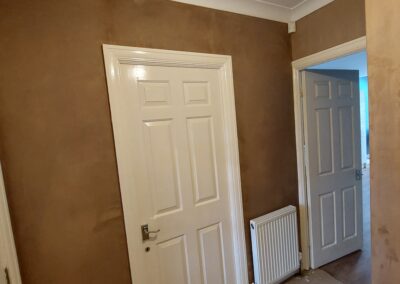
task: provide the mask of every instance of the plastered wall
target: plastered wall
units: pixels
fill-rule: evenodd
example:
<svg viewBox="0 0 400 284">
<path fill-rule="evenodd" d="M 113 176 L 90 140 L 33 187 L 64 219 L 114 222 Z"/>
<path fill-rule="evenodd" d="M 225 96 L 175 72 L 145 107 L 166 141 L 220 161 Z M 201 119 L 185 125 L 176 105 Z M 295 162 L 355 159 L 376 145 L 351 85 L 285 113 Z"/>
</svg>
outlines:
<svg viewBox="0 0 400 284">
<path fill-rule="evenodd" d="M 360 37 L 365 36 L 365 0 L 336 0 L 325 6 L 301 19 L 296 22 L 296 32 L 291 35 L 292 51 L 292 56 L 293 60 L 298 59 L 355 39 Z"/>
<path fill-rule="evenodd" d="M 383 283 L 391 284 L 400 283 L 400 176 L 399 172 L 400 166 L 400 78 L 400 40 L 399 36 L 400 30 L 400 2 L 396 0 L 377 1 L 366 0 L 367 36 L 367 46 L 369 70 L 370 123 L 371 157 L 371 208 L 372 214 L 371 223 L 372 245 L 372 277 L 373 283 Z"/>
<path fill-rule="evenodd" d="M 249 219 L 290 204 L 297 204 L 297 187 L 291 73 L 291 45 L 286 24 L 181 4 L 165 0 L 112 0 L 58 1 L 0 0 L 0 150 L 22 275 L 24 284 L 89 284 L 130 283 L 130 276 L 107 92 L 101 45 L 105 43 L 112 44 L 232 55 L 237 114 L 242 182 L 250 277 L 252 276 L 248 223 Z"/>
</svg>

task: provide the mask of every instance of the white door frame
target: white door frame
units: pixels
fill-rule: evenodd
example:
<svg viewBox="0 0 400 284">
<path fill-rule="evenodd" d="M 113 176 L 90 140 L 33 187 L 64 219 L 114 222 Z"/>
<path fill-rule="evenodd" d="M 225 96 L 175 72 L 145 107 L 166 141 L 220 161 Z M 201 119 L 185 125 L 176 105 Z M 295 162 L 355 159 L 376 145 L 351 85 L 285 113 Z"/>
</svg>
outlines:
<svg viewBox="0 0 400 284">
<path fill-rule="evenodd" d="M 20 284 L 22 283 L 21 280 L 19 267 L 15 244 L 14 241 L 13 233 L 10 219 L 9 210 L 5 188 L 2 170 L 1 163 L 0 164 L 0 250 L 2 253 L 0 260 L 1 277 L 4 277 L 5 267 L 8 271 L 8 276 L 11 283 Z"/>
<path fill-rule="evenodd" d="M 124 134 L 119 131 L 117 121 L 121 121 L 120 102 L 118 98 L 119 92 L 119 75 L 118 64 L 148 65 L 174 67 L 215 69 L 219 71 L 219 75 L 222 100 L 222 123 L 224 131 L 223 135 L 226 147 L 226 165 L 228 173 L 227 177 L 228 183 L 232 230 L 233 234 L 234 256 L 237 284 L 249 283 L 248 277 L 242 198 L 236 119 L 231 56 L 163 50 L 109 45 L 103 45 L 104 56 L 110 104 L 112 112 L 112 117 L 114 136 L 119 167 L 118 169 L 127 237 L 134 231 L 131 220 L 135 210 L 129 201 L 132 197 L 133 186 L 131 173 L 134 171 L 127 165 L 122 164 L 122 159 L 118 160 L 118 156 L 124 155 L 123 145 L 120 140 Z M 133 256 L 133 247 L 128 242 L 128 250 L 133 284 L 138 284 L 134 280 L 132 260 Z"/>
<path fill-rule="evenodd" d="M 309 232 L 308 203 L 307 183 L 305 167 L 307 162 L 304 155 L 304 136 L 302 123 L 303 119 L 303 113 L 301 107 L 301 91 L 300 72 L 308 67 L 345 56 L 359 52 L 366 49 L 366 36 L 362 37 L 311 55 L 299 59 L 292 62 L 293 80 L 294 105 L 295 125 L 297 164 L 299 203 L 300 225 L 300 244 L 302 253 L 301 268 L 302 270 L 306 270 L 310 269 L 310 249 Z"/>
</svg>

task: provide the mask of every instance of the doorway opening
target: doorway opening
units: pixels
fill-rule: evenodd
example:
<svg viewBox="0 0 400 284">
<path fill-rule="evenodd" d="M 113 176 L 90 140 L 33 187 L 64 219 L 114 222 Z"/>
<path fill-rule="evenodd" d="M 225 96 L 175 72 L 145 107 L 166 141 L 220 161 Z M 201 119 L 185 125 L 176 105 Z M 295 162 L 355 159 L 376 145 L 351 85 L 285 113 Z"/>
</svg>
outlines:
<svg viewBox="0 0 400 284">
<path fill-rule="evenodd" d="M 366 48 L 365 37 L 347 43 L 293 62 L 297 157 L 298 163 L 299 194 L 302 259 L 302 269 L 306 270 L 320 268 L 343 283 L 371 283 L 370 261 L 371 257 L 370 219 L 369 128 L 368 105 L 368 81 Z"/>
</svg>

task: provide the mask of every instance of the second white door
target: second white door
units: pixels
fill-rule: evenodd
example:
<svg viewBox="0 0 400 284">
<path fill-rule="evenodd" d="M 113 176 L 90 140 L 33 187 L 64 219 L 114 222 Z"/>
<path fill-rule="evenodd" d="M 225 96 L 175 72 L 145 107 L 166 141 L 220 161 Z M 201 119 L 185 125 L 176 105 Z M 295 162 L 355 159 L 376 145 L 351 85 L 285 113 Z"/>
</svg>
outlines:
<svg viewBox="0 0 400 284">
<path fill-rule="evenodd" d="M 358 71 L 309 70 L 302 73 L 303 103 L 304 117 L 305 151 L 307 170 L 310 238 L 310 245 L 311 267 L 316 268 L 362 248 L 363 237 L 362 220 L 362 201 L 360 119 Z"/>
</svg>

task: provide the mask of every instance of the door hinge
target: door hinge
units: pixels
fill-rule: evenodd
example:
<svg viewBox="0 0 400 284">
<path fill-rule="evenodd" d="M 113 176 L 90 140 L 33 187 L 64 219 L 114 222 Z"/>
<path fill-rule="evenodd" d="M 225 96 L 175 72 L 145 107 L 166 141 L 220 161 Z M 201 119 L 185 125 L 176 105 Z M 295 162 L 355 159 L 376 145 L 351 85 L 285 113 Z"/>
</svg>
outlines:
<svg viewBox="0 0 400 284">
<path fill-rule="evenodd" d="M 5 275 L 6 279 L 6 283 L 9 284 L 11 284 L 11 281 L 9 275 L 9 271 L 7 267 L 5 267 L 4 270 Z"/>
</svg>

